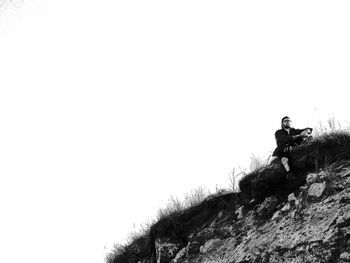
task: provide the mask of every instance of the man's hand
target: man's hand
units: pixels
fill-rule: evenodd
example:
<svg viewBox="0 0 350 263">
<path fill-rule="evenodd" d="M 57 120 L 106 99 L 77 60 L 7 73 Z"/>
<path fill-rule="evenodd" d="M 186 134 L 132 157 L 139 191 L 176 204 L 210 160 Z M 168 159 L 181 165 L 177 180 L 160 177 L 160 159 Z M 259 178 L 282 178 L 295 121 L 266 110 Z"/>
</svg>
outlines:
<svg viewBox="0 0 350 263">
<path fill-rule="evenodd" d="M 303 138 L 311 136 L 310 135 L 310 130 L 309 129 L 305 129 L 305 130 L 300 133 L 300 134 Z"/>
<path fill-rule="evenodd" d="M 300 133 L 301 137 L 307 137 L 308 135 L 308 130 L 307 129 L 305 130 Z"/>
</svg>

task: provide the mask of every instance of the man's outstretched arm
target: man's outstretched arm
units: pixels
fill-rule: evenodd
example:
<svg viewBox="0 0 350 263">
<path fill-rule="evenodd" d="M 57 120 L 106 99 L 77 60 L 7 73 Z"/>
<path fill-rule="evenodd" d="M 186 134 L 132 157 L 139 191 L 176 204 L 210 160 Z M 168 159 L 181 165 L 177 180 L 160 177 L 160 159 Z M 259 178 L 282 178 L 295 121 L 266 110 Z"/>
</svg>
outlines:
<svg viewBox="0 0 350 263">
<path fill-rule="evenodd" d="M 306 130 L 310 130 L 309 131 L 311 134 L 313 130 L 313 128 L 306 127 L 308 128 L 300 129 L 295 129 L 296 132 L 300 134 L 302 132 Z"/>
<path fill-rule="evenodd" d="M 299 136 L 297 137 L 308 137 L 312 132 L 313 128 L 305 128 L 303 129 L 295 129 L 295 130 L 298 134 Z"/>
<path fill-rule="evenodd" d="M 295 139 L 291 136 L 286 135 L 281 131 L 277 131 L 275 134 L 275 138 L 278 144 L 285 144 L 292 143 L 294 140 Z"/>
</svg>

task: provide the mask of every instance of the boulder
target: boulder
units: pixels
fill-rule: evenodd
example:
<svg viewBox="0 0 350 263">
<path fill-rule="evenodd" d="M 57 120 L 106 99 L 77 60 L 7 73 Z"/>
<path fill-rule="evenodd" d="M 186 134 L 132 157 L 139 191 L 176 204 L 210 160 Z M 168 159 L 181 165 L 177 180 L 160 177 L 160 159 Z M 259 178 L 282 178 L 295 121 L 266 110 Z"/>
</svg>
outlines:
<svg viewBox="0 0 350 263">
<path fill-rule="evenodd" d="M 318 174 L 316 173 L 311 173 L 307 175 L 306 180 L 307 184 L 311 184 L 316 183 L 318 178 Z"/>
<path fill-rule="evenodd" d="M 207 227 L 202 230 L 195 236 L 194 240 L 202 244 L 206 241 L 213 238 L 214 236 L 214 228 L 210 227 Z"/>
<path fill-rule="evenodd" d="M 210 251 L 220 245 L 221 245 L 222 241 L 219 239 L 214 239 L 207 241 L 204 245 L 200 247 L 200 253 L 203 253 L 204 254 Z"/>
<path fill-rule="evenodd" d="M 181 245 L 179 244 L 167 243 L 164 243 L 160 244 L 156 244 L 157 258 L 157 262 L 160 263 L 167 263 L 171 261 L 177 254 L 181 249 Z"/>
<path fill-rule="evenodd" d="M 210 225 L 210 227 L 215 227 L 215 224 L 219 222 L 220 220 L 221 218 L 222 220 L 223 213 L 224 213 L 222 209 L 218 214 L 218 215 L 213 221 Z"/>
<path fill-rule="evenodd" d="M 278 203 L 278 199 L 274 196 L 270 196 L 272 197 L 265 198 L 264 202 L 259 206 L 257 210 L 257 214 L 260 216 L 270 216 L 276 208 Z"/>
<path fill-rule="evenodd" d="M 345 262 L 343 263 L 347 262 L 350 262 L 350 253 L 348 252 L 344 252 L 340 255 L 339 260 L 339 262 Z"/>
<path fill-rule="evenodd" d="M 175 262 L 177 262 L 185 256 L 187 252 L 187 247 L 182 248 L 178 253 L 177 253 L 175 257 L 171 262 L 177 263 Z"/>
<path fill-rule="evenodd" d="M 238 220 L 242 218 L 243 218 L 243 206 L 240 206 L 235 213 L 237 217 Z"/>
<path fill-rule="evenodd" d="M 297 200 L 294 194 L 295 193 L 291 193 L 288 197 L 288 202 L 295 202 Z"/>
<path fill-rule="evenodd" d="M 288 212 L 291 208 L 291 207 L 290 203 L 286 203 L 282 208 L 281 211 L 284 212 Z"/>
<path fill-rule="evenodd" d="M 280 218 L 281 214 L 281 212 L 280 211 L 276 211 L 272 217 L 271 220 L 274 221 Z"/>
<path fill-rule="evenodd" d="M 350 226 L 350 211 L 345 211 L 343 215 L 339 216 L 337 220 L 337 226 L 343 228 L 341 227 L 346 227 Z"/>
<path fill-rule="evenodd" d="M 200 243 L 196 241 L 192 241 L 188 243 L 186 248 L 187 252 L 187 255 L 195 254 L 199 252 L 200 244 Z"/>
<path fill-rule="evenodd" d="M 315 202 L 315 201 L 319 201 L 323 195 L 326 189 L 326 185 L 324 181 L 323 183 L 313 183 L 310 187 L 308 191 L 308 201 Z"/>
<path fill-rule="evenodd" d="M 320 183 L 325 180 L 328 176 L 327 172 L 323 171 L 321 171 L 317 173 L 311 173 L 307 175 L 306 180 L 307 184 L 310 185 L 314 183 Z"/>
</svg>

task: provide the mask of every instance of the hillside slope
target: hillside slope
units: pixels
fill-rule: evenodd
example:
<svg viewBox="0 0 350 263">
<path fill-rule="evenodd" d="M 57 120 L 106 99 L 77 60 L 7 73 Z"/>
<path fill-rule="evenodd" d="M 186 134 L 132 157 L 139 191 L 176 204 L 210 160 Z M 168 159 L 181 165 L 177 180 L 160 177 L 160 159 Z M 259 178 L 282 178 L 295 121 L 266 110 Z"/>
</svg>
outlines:
<svg viewBox="0 0 350 263">
<path fill-rule="evenodd" d="M 261 262 L 265 263 L 282 262 L 350 262 L 350 137 L 348 133 L 338 132 L 321 136 L 308 143 L 292 150 L 292 167 L 298 179 L 287 182 L 283 168 L 276 159 L 269 165 L 246 175 L 240 182 L 241 193 L 228 193 L 209 197 L 200 204 L 162 219 L 152 225 L 147 234 L 134 241 L 116 254 L 107 259 L 107 263 L 150 263 L 161 262 L 226 263 Z"/>
<path fill-rule="evenodd" d="M 200 242 L 200 247 L 195 253 L 184 250 L 177 254 L 177 258 L 171 262 L 204 262 L 208 263 L 259 262 L 265 263 L 284 262 L 350 262 L 350 162 L 344 162 L 336 167 L 308 175 L 307 184 L 294 193 L 290 194 L 286 201 L 281 201 L 275 196 L 271 196 L 265 199 L 263 203 L 247 211 L 242 210 L 238 218 L 232 218 L 230 222 L 221 223 L 220 220 L 199 232 L 193 240 L 202 236 L 206 237 L 204 241 Z M 225 235 L 215 233 L 225 233 Z"/>
</svg>

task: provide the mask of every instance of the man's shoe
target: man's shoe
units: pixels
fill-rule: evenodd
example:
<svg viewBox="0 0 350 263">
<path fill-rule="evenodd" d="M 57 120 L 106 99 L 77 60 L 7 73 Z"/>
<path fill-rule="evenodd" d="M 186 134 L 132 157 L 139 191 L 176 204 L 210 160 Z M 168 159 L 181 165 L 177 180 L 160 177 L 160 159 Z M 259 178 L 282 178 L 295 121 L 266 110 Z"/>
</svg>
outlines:
<svg viewBox="0 0 350 263">
<path fill-rule="evenodd" d="M 287 180 L 293 180 L 297 178 L 293 175 L 293 173 L 289 171 L 289 173 L 288 171 L 286 176 Z"/>
</svg>

